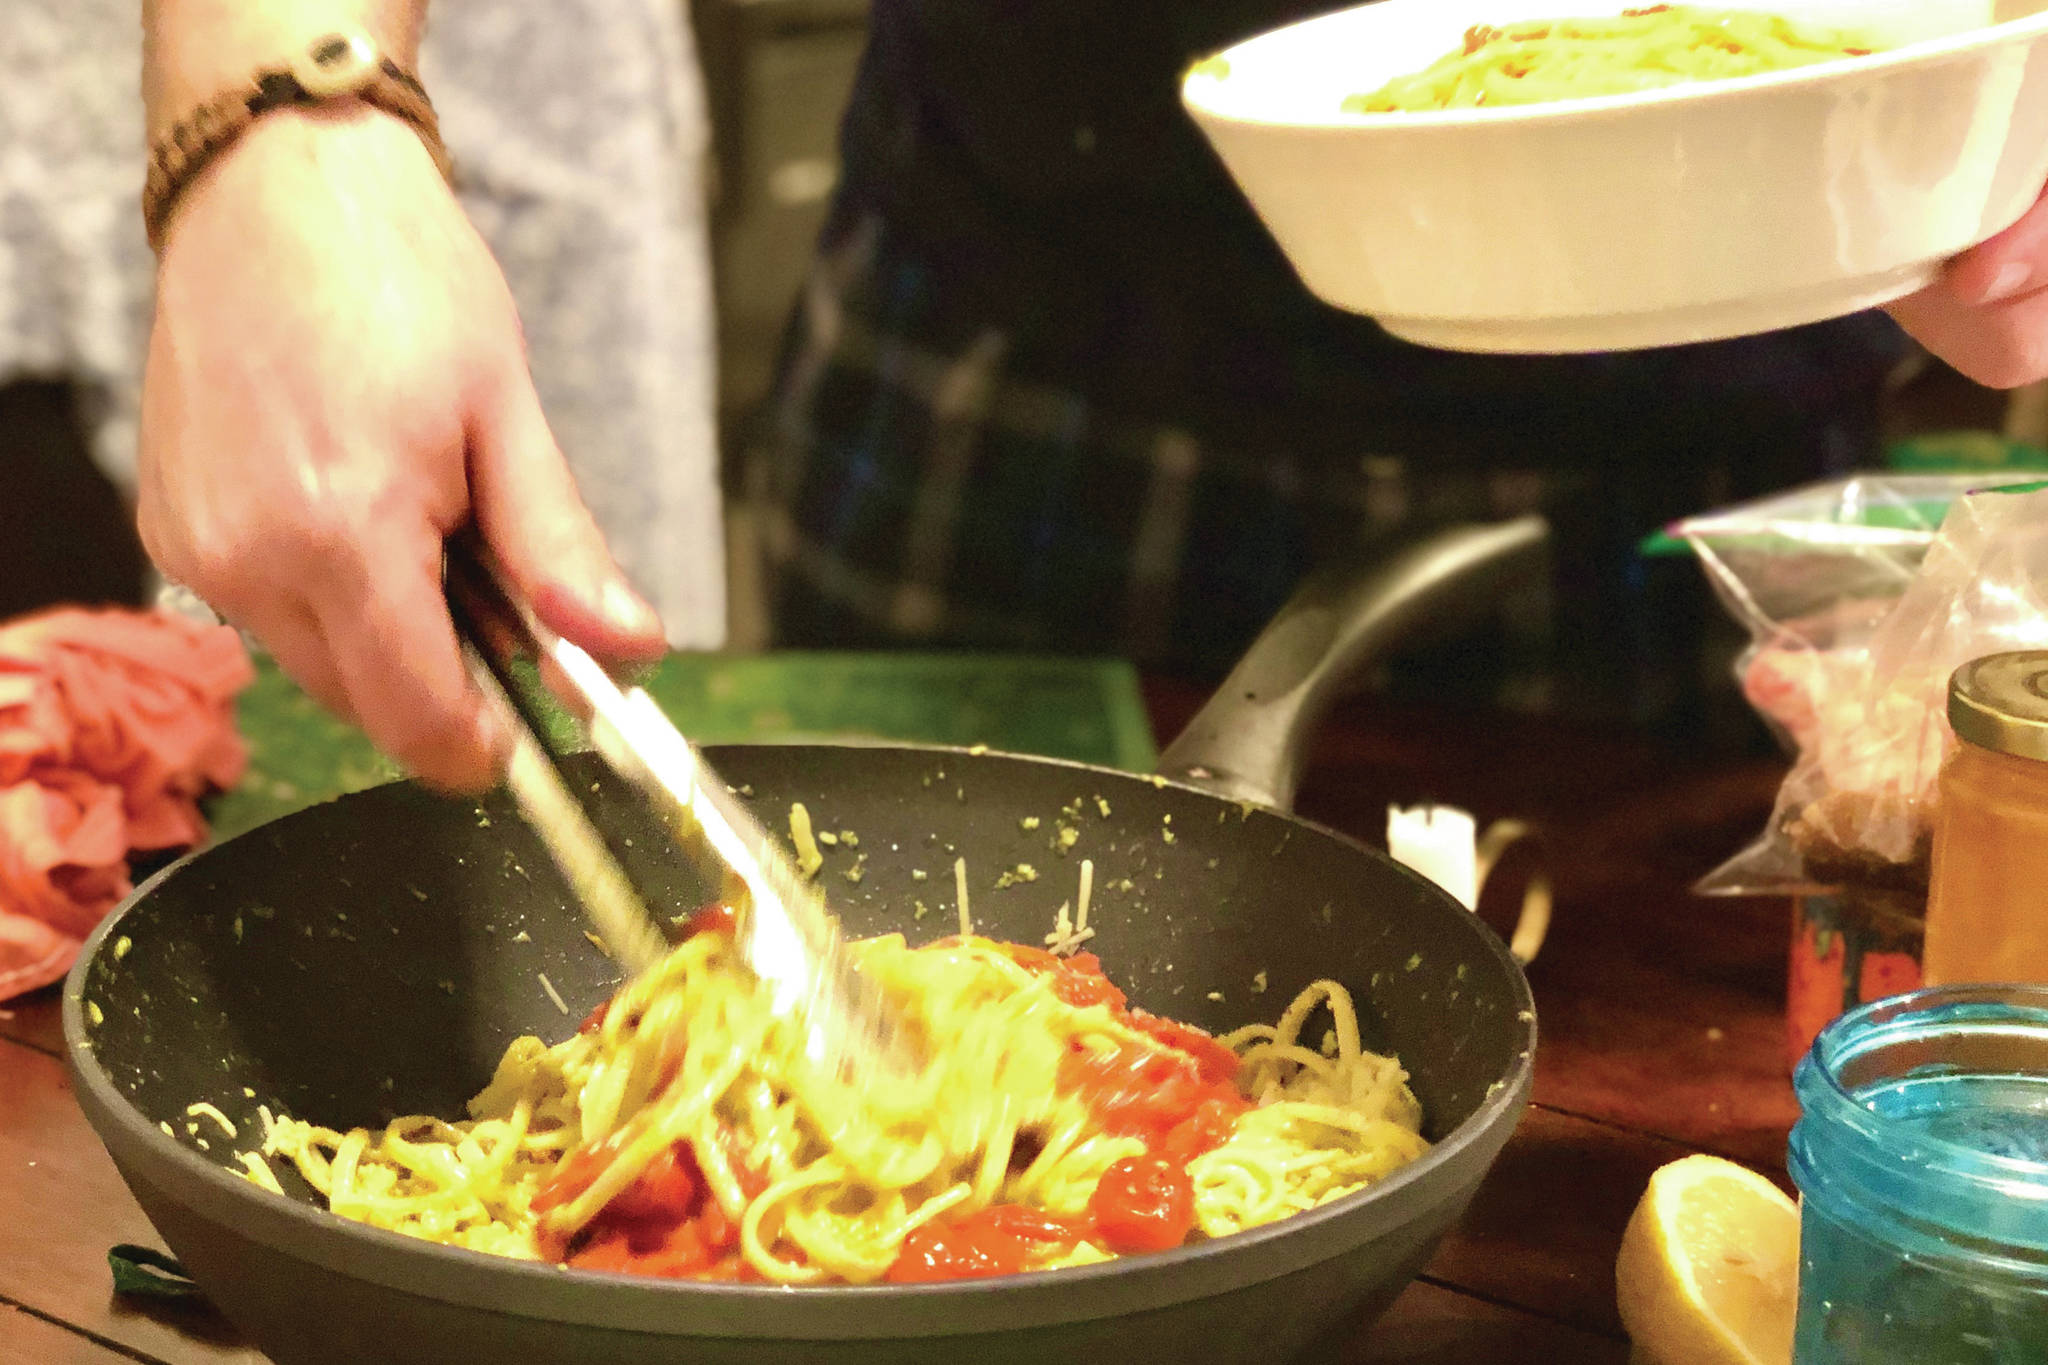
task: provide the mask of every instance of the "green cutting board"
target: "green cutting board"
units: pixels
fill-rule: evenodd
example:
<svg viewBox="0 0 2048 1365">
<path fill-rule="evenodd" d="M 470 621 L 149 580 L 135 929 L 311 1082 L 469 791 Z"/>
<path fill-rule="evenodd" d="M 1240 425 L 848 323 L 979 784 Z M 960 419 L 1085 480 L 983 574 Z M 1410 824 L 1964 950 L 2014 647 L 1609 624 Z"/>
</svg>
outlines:
<svg viewBox="0 0 2048 1365">
<path fill-rule="evenodd" d="M 854 739 L 949 744 L 1071 759 L 1134 771 L 1149 771 L 1157 757 L 1133 666 L 1121 660 L 983 654 L 786 652 L 757 655 L 675 654 L 663 661 L 642 683 L 683 732 L 703 744 L 812 742 Z M 402 773 L 355 729 L 331 717 L 265 659 L 259 659 L 257 678 L 240 698 L 238 720 L 251 752 L 244 780 L 209 804 L 215 838 L 227 838 L 304 806 L 398 777 Z M 555 739 L 566 743 L 573 732 L 558 714 Z"/>
</svg>

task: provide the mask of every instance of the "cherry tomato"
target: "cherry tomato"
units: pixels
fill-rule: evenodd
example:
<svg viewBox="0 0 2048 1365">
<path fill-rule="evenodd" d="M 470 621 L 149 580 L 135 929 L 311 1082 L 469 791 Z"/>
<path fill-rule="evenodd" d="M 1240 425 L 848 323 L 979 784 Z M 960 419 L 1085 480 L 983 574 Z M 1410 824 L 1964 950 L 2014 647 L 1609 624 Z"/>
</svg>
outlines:
<svg viewBox="0 0 2048 1365">
<path fill-rule="evenodd" d="M 1006 1275 L 1022 1271 L 1026 1257 L 1026 1243 L 1014 1234 L 971 1219 L 952 1224 L 933 1222 L 922 1225 L 907 1237 L 886 1279 L 895 1283 L 930 1282 Z"/>
<path fill-rule="evenodd" d="M 994 947 L 1026 970 L 1041 973 L 1057 970 L 1061 960 L 1049 951 L 1033 946 L 1008 943 L 995 943 Z"/>
<path fill-rule="evenodd" d="M 579 1248 L 567 1255 L 566 1263 L 581 1268 L 626 1273 L 632 1270 L 636 1257 L 630 1247 L 626 1230 L 614 1228 L 590 1238 Z"/>
<path fill-rule="evenodd" d="M 1103 1004 L 1114 1014 L 1121 1014 L 1125 1009 L 1128 998 L 1101 973 L 1099 961 L 1091 954 L 1076 954 L 1065 963 L 1053 978 L 1053 991 L 1065 1002 L 1077 1008 Z"/>
<path fill-rule="evenodd" d="M 995 947 L 1027 970 L 1048 977 L 1055 995 L 1068 1004 L 1080 1009 L 1099 1004 L 1108 1006 L 1112 1013 L 1121 1014 L 1126 1004 L 1126 995 L 1106 979 L 1099 958 L 1089 953 L 1077 953 L 1064 959 L 1042 949 L 1025 945 L 997 943 Z"/>
<path fill-rule="evenodd" d="M 1193 1058 L 1204 1081 L 1214 1084 L 1234 1081 L 1240 1066 L 1238 1055 L 1207 1032 L 1193 1026 L 1153 1015 L 1141 1010 L 1130 1010 L 1126 1022 L 1132 1027 Z"/>
<path fill-rule="evenodd" d="M 1233 1086 L 1204 1081 L 1195 1060 L 1179 1050 L 1132 1043 L 1103 1050 L 1080 1046 L 1065 1059 L 1060 1082 L 1082 1098 L 1103 1128 L 1110 1133 L 1140 1138 L 1149 1147 L 1161 1143 L 1169 1132 L 1192 1116 L 1205 1099 L 1237 1099 Z"/>
<path fill-rule="evenodd" d="M 686 937 L 705 932 L 734 933 L 736 928 L 736 914 L 731 906 L 713 903 L 698 910 L 689 921 L 686 927 Z"/>
<path fill-rule="evenodd" d="M 599 1228 L 584 1246 L 570 1256 L 567 1263 L 575 1267 L 669 1278 L 693 1278 L 712 1268 L 721 1258 L 722 1251 L 707 1244 L 697 1221 L 686 1221 L 662 1231 L 646 1223 L 624 1222 Z"/>
<path fill-rule="evenodd" d="M 673 1225 L 694 1216 L 704 1193 L 704 1182 L 687 1140 L 680 1140 L 649 1163 L 634 1180 L 607 1203 L 604 1212 L 616 1219 Z"/>
<path fill-rule="evenodd" d="M 1124 1159 L 1111 1166 L 1100 1179 L 1089 1206 L 1098 1237 L 1110 1250 L 1123 1254 L 1159 1251 L 1182 1245 L 1193 1222 L 1193 1190 L 1182 1164 L 1163 1157 L 1149 1155 Z"/>
<path fill-rule="evenodd" d="M 1156 1155 L 1183 1164 L 1220 1145 L 1229 1138 L 1238 1116 L 1251 1106 L 1243 1099 L 1212 1097 L 1201 1102 L 1193 1114 L 1169 1131 L 1153 1150 Z"/>
<path fill-rule="evenodd" d="M 654 1219 L 670 1225 L 691 1215 L 704 1184 L 686 1140 L 681 1140 L 648 1164 L 638 1177 L 607 1204 L 605 1211 L 626 1219 Z M 598 1144 L 578 1146 L 565 1157 L 535 1196 L 531 1206 L 534 1213 L 543 1214 L 578 1199 L 616 1159 L 625 1139 L 624 1131 L 614 1133 Z"/>
</svg>

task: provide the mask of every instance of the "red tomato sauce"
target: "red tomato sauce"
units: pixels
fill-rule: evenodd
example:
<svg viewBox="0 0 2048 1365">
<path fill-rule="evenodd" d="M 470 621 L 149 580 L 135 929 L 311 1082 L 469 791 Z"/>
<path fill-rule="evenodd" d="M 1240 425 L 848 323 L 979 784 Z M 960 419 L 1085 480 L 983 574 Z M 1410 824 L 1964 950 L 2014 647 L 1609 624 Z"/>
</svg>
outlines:
<svg viewBox="0 0 2048 1365">
<path fill-rule="evenodd" d="M 739 1229 L 712 1197 L 689 1142 L 679 1141 L 649 1164 L 635 1180 L 614 1196 L 569 1245 L 556 1249 L 559 1258 L 574 1267 L 671 1278 L 758 1279 L 739 1254 Z M 542 1213 L 568 1202 L 586 1190 L 618 1152 L 616 1138 L 572 1152 L 534 1200 L 534 1210 Z"/>
<path fill-rule="evenodd" d="M 1039 948 L 998 942 L 992 946 L 1028 971 L 1046 977 L 1057 998 L 1079 1009 L 1100 1005 L 1148 1041 L 1126 1041 L 1103 1051 L 1077 1044 L 1062 1062 L 1059 1085 L 1082 1100 L 1105 1132 L 1143 1141 L 1146 1153 L 1114 1163 L 1098 1183 L 1085 1217 L 1065 1218 L 1013 1203 L 924 1224 L 907 1237 L 885 1279 L 896 1284 L 1007 1275 L 1089 1240 L 1119 1255 L 1165 1250 L 1185 1243 L 1193 1224 L 1193 1194 L 1186 1163 L 1226 1141 L 1238 1116 L 1251 1106 L 1234 1086 L 1240 1060 L 1230 1049 L 1200 1029 L 1129 1007 L 1126 995 L 1105 978 L 1098 957 L 1082 952 L 1063 958 Z M 712 1197 L 689 1142 L 678 1142 L 616 1196 L 568 1246 L 548 1249 L 572 1266 L 669 1277 L 756 1281 L 761 1277 L 738 1255 L 739 1232 Z M 618 1134 L 604 1143 L 571 1151 L 533 1201 L 536 1214 L 570 1202 L 590 1186 L 617 1155 Z M 747 1160 L 735 1135 L 721 1130 L 718 1145 L 749 1200 L 766 1188 L 767 1177 Z M 733 932 L 731 907 L 712 904 L 693 916 L 688 932 Z M 601 1026 L 607 1007 L 602 1004 L 582 1026 L 586 1032 Z M 777 1247 L 777 1254 L 800 1262 L 793 1248 Z"/>
<path fill-rule="evenodd" d="M 934 1282 L 1020 1273 L 1033 1252 L 1042 1249 L 1056 1251 L 1070 1248 L 1089 1237 L 1090 1228 L 1082 1221 L 1061 1219 L 1023 1205 L 996 1205 L 958 1219 L 931 1221 L 909 1234 L 885 1279 L 894 1283 Z"/>
<path fill-rule="evenodd" d="M 1103 1051 L 1077 1044 L 1062 1064 L 1060 1084 L 1083 1099 L 1105 1132 L 1142 1140 L 1147 1154 L 1115 1163 L 1100 1180 L 1084 1220 L 1063 1220 L 1015 1205 L 997 1206 L 961 1218 L 935 1220 L 910 1235 L 888 1277 L 893 1282 L 935 1281 L 1016 1273 L 1041 1246 L 1065 1250 L 1086 1239 L 1120 1255 L 1165 1250 L 1184 1243 L 1193 1226 L 1193 1194 L 1186 1163 L 1227 1140 L 1238 1115 L 1250 1106 L 1234 1087 L 1240 1059 L 1227 1047 L 1201 1029 L 1130 1008 L 1125 995 L 1106 979 L 1095 954 L 1079 953 L 1063 958 L 1037 947 L 998 943 L 993 946 L 1025 969 L 1045 977 L 1060 1000 L 1079 1008 L 1102 1004 L 1119 1020 L 1157 1044 L 1126 1043 Z"/>
<path fill-rule="evenodd" d="M 1111 1251 L 1126 1254 L 1166 1250 L 1183 1244 L 1193 1224 L 1193 1192 L 1184 1161 L 1165 1156 L 1150 1154 L 1121 1160 L 1104 1172 L 1090 1201 L 1090 1213 L 1101 1244 Z"/>
<path fill-rule="evenodd" d="M 701 908 L 693 915 L 686 927 L 686 937 L 693 937 L 700 933 L 715 932 L 730 935 L 736 931 L 736 913 L 733 907 L 720 903 L 712 903 Z"/>
</svg>

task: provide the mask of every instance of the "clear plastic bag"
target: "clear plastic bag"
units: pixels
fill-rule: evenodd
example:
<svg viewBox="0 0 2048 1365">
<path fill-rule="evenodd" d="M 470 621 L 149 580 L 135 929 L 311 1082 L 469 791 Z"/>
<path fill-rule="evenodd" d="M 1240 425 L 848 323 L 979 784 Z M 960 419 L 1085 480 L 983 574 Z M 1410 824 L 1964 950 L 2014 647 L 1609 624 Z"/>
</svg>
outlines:
<svg viewBox="0 0 2048 1365">
<path fill-rule="evenodd" d="M 1950 738 L 1945 716 L 1948 677 L 1963 661 L 1999 650 L 2048 647 L 2048 489 L 2038 482 L 1983 489 L 1984 474 L 1864 476 L 1798 490 L 1680 523 L 1673 533 L 1693 546 L 1725 604 L 1753 636 L 1736 667 L 1745 694 L 1795 754 L 1768 826 L 1756 842 L 1703 879 L 1698 891 L 1730 895 L 1865 891 L 1909 898 L 1924 895 L 1936 776 Z"/>
</svg>

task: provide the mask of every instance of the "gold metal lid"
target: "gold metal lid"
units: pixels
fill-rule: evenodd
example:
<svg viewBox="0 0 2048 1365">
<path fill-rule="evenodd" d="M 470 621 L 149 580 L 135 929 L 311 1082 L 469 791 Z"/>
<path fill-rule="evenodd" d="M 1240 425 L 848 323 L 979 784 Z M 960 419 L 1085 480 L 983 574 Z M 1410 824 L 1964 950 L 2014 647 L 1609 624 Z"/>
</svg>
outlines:
<svg viewBox="0 0 2048 1365">
<path fill-rule="evenodd" d="M 1991 654 L 1962 665 L 1951 676 L 1947 709 L 1950 726 L 1958 738 L 1990 750 L 2048 762 L 2048 649 Z"/>
</svg>

